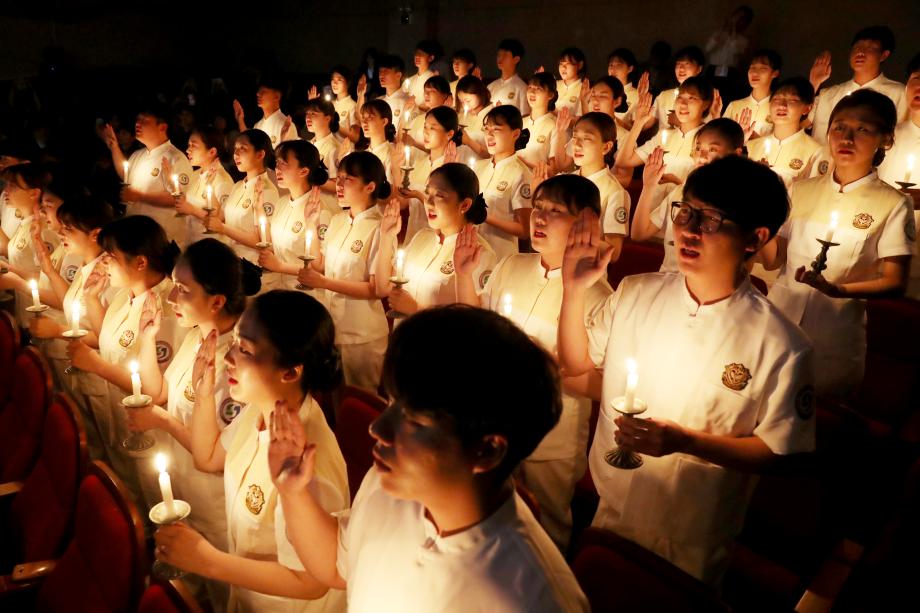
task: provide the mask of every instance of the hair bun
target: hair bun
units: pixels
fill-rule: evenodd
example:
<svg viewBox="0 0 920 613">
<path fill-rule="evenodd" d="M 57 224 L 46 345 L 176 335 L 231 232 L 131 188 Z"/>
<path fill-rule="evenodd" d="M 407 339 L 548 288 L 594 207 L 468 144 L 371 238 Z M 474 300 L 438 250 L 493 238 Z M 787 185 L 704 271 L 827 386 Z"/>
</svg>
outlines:
<svg viewBox="0 0 920 613">
<path fill-rule="evenodd" d="M 170 255 L 176 259 L 181 253 L 181 249 L 175 240 L 171 240 L 168 247 Z"/>
<path fill-rule="evenodd" d="M 530 138 L 530 132 L 528 128 L 522 129 L 519 138 L 515 142 L 515 151 L 523 149 L 527 146 Z"/>
<path fill-rule="evenodd" d="M 329 178 L 328 170 L 321 157 L 316 167 L 310 174 L 310 184 L 314 186 L 321 186 L 328 182 Z"/>
<path fill-rule="evenodd" d="M 470 223 L 477 225 L 486 222 L 488 205 L 482 193 L 479 193 L 474 197 L 471 205 L 464 215 L 465 219 Z"/>
<path fill-rule="evenodd" d="M 385 200 L 391 197 L 392 191 L 392 187 L 388 180 L 385 177 L 376 188 L 375 193 L 375 197 L 379 200 Z"/>
<path fill-rule="evenodd" d="M 262 269 L 248 260 L 240 257 L 241 271 L 241 282 L 244 295 L 251 296 L 257 294 L 261 288 L 261 277 L 263 273 Z"/>
</svg>

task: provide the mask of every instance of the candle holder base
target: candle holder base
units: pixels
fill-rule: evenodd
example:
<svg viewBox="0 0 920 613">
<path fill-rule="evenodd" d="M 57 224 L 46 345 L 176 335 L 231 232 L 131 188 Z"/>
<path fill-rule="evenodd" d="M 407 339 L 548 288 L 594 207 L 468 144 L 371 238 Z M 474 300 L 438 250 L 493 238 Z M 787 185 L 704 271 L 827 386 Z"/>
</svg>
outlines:
<svg viewBox="0 0 920 613">
<path fill-rule="evenodd" d="M 640 454 L 628 449 L 617 446 L 607 451 L 604 456 L 605 462 L 612 467 L 625 470 L 631 470 L 639 468 L 643 465 L 643 460 Z M 610 404 L 612 409 L 618 413 L 625 416 L 636 416 L 647 411 L 647 405 L 642 399 L 634 398 L 632 410 L 625 411 L 625 397 L 621 396 L 612 400 Z M 613 417 L 607 412 L 607 417 L 613 422 Z"/>
<path fill-rule="evenodd" d="M 827 254 L 831 246 L 839 246 L 839 243 L 832 242 L 820 239 L 816 239 L 821 245 L 821 250 L 812 263 L 810 267 L 815 274 L 820 274 L 823 270 L 827 268 L 826 262 L 827 260 Z"/>
<path fill-rule="evenodd" d="M 272 243 L 268 242 L 263 242 L 261 241 L 255 246 L 259 249 L 266 249 L 272 247 Z"/>
<path fill-rule="evenodd" d="M 914 187 L 917 183 L 906 181 L 896 181 L 897 184 L 902 192 L 906 192 L 910 189 Z"/>
<path fill-rule="evenodd" d="M 401 187 L 406 190 L 410 189 L 409 173 L 415 168 L 412 166 L 403 166 L 399 168 L 403 171 L 403 177 Z"/>
<path fill-rule="evenodd" d="M 395 309 L 390 308 L 386 313 L 386 317 L 392 319 L 399 319 L 407 317 L 407 314 L 401 312 Z M 409 280 L 405 278 L 401 279 L 394 276 L 389 279 L 389 280 L 396 288 L 400 288 L 409 282 Z"/>
<path fill-rule="evenodd" d="M 303 263 L 303 268 L 308 268 L 311 262 L 313 262 L 316 258 L 312 256 L 306 255 L 308 256 L 297 256 Z M 295 287 L 299 290 L 307 290 L 312 289 L 301 283 L 299 281 Z"/>
<path fill-rule="evenodd" d="M 206 212 L 207 217 L 211 217 L 213 212 L 217 209 L 210 207 L 202 207 L 202 210 Z M 212 235 L 217 233 L 207 228 L 202 233 L 206 235 Z"/>
<path fill-rule="evenodd" d="M 32 313 L 37 317 L 39 316 L 50 308 L 49 306 L 44 304 L 34 305 L 26 307 L 26 311 Z"/>
<path fill-rule="evenodd" d="M 65 339 L 74 340 L 84 337 L 88 334 L 87 330 L 80 329 L 75 331 L 70 329 L 63 332 L 62 335 Z M 63 371 L 65 375 L 74 375 L 81 370 L 70 363 Z"/>
<path fill-rule="evenodd" d="M 156 445 L 156 439 L 150 434 L 146 432 L 134 432 L 121 442 L 121 447 L 128 456 L 136 458 L 143 458 L 148 456 L 150 450 Z M 146 407 L 152 403 L 152 397 L 144 394 L 136 395 L 131 395 L 127 396 L 122 399 L 122 403 L 126 410 L 138 409 Z"/>
<path fill-rule="evenodd" d="M 185 519 L 190 515 L 191 509 L 190 505 L 185 501 L 177 499 L 173 501 L 173 508 L 171 514 L 165 502 L 158 503 L 151 508 L 148 514 L 150 521 L 156 525 L 169 525 Z M 184 577 L 188 573 L 172 565 L 155 559 L 151 569 L 153 575 L 162 580 L 172 580 Z"/>
</svg>

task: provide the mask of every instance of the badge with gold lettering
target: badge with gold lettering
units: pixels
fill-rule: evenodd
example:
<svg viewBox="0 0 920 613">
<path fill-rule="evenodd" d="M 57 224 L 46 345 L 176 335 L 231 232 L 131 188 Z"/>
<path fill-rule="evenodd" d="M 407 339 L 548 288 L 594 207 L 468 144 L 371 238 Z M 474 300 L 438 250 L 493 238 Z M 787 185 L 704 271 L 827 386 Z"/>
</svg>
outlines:
<svg viewBox="0 0 920 613">
<path fill-rule="evenodd" d="M 119 345 L 125 348 L 129 347 L 135 338 L 135 333 L 131 330 L 125 330 L 119 339 Z"/>
<path fill-rule="evenodd" d="M 819 174 L 824 175 L 828 172 L 829 166 L 829 162 L 825 160 L 826 161 L 822 161 L 819 163 L 818 170 Z"/>
<path fill-rule="evenodd" d="M 351 247 L 351 251 L 356 254 L 360 252 L 362 249 L 364 245 L 363 241 L 359 240 L 355 240 Z"/>
<path fill-rule="evenodd" d="M 261 512 L 265 502 L 264 494 L 260 487 L 256 484 L 249 484 L 245 500 L 246 507 L 252 514 L 257 515 Z"/>
<path fill-rule="evenodd" d="M 18 209 L 15 209 L 14 214 L 15 218 L 20 220 L 24 218 L 24 216 L 22 212 Z"/>
<path fill-rule="evenodd" d="M 154 177 L 158 177 L 160 173 L 160 168 L 158 167 L 156 167 L 151 170 L 151 176 Z"/>
<path fill-rule="evenodd" d="M 273 145 L 277 144 L 277 139 L 279 138 L 275 135 L 271 135 L 271 141 Z"/>
<path fill-rule="evenodd" d="M 191 381 L 190 380 L 184 390 L 183 394 L 185 399 L 190 402 L 194 402 L 196 398 L 194 390 L 193 390 Z"/>
<path fill-rule="evenodd" d="M 508 186 L 508 182 L 506 181 L 501 181 L 497 184 L 496 189 L 499 191 L 504 191 L 506 190 Z"/>
<path fill-rule="evenodd" d="M 247 209 L 251 204 L 251 199 L 247 198 L 241 204 L 242 209 Z"/>
<path fill-rule="evenodd" d="M 870 215 L 866 213 L 860 213 L 853 217 L 852 225 L 856 228 L 864 230 L 869 228 L 874 221 L 874 218 Z"/>
<path fill-rule="evenodd" d="M 810 419 L 814 413 L 815 404 L 814 403 L 814 388 L 810 385 L 806 385 L 796 394 L 795 401 L 795 406 L 797 414 L 803 419 Z"/>
<path fill-rule="evenodd" d="M 514 100 L 516 93 L 513 91 L 509 92 L 508 93 L 508 99 L 510 100 Z"/>
<path fill-rule="evenodd" d="M 751 378 L 751 374 L 747 367 L 739 363 L 726 364 L 722 377 L 722 383 L 727 387 L 735 391 L 741 391 L 747 386 L 748 382 Z"/>
<path fill-rule="evenodd" d="M 297 233 L 301 231 L 303 227 L 303 223 L 299 221 L 295 222 L 292 228 L 292 232 L 296 234 Z"/>
<path fill-rule="evenodd" d="M 793 158 L 789 163 L 789 167 L 794 170 L 800 170 L 804 165 L 803 160 L 797 158 Z"/>
<path fill-rule="evenodd" d="M 20 251 L 24 250 L 26 246 L 27 242 L 25 237 L 20 237 L 16 244 L 16 249 Z"/>
<path fill-rule="evenodd" d="M 546 141 L 546 135 L 539 135 L 536 140 L 537 140 L 537 143 L 542 144 L 544 144 Z"/>
<path fill-rule="evenodd" d="M 440 271 L 442 274 L 449 275 L 454 273 L 454 264 L 452 260 L 445 260 L 440 267 Z"/>
<path fill-rule="evenodd" d="M 577 97 L 575 96 L 571 96 L 569 100 L 571 104 L 572 103 L 576 103 L 577 99 Z"/>
</svg>

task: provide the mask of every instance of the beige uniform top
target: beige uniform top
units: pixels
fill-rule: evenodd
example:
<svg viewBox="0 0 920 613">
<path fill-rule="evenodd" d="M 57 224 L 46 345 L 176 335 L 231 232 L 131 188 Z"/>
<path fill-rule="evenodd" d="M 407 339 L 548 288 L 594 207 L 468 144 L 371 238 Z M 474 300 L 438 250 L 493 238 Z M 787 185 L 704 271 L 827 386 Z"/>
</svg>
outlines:
<svg viewBox="0 0 920 613">
<path fill-rule="evenodd" d="M 792 182 L 805 178 L 812 159 L 821 146 L 818 142 L 805 133 L 804 129 L 782 140 L 778 139 L 772 134 L 753 139 L 747 145 L 749 158 L 756 161 L 766 159 L 772 168 L 783 180 L 787 188 L 791 187 Z M 770 152 L 766 153 L 769 145 Z"/>
<path fill-rule="evenodd" d="M 559 136 L 556 131 L 556 113 L 548 113 L 535 120 L 529 115 L 523 119 L 523 127 L 529 131 L 529 139 L 525 148 L 517 152 L 517 155 L 532 165 L 541 162 L 548 162 L 555 152 Z M 561 138 L 568 138 L 564 133 Z"/>
<path fill-rule="evenodd" d="M 664 90 L 656 97 L 653 103 L 652 113 L 656 118 L 659 130 L 669 128 L 668 119 L 669 112 L 675 109 L 676 101 L 679 94 L 679 88 L 674 88 Z"/>
<path fill-rule="evenodd" d="M 491 159 L 479 160 L 474 169 L 479 179 L 479 185 L 488 207 L 488 213 L 506 221 L 513 221 L 515 210 L 532 208 L 530 183 L 532 179 L 532 172 L 515 154 L 496 163 Z M 518 252 L 518 238 L 487 224 L 481 224 L 480 235 L 488 241 L 499 259 Z"/>
<path fill-rule="evenodd" d="M 269 412 L 249 405 L 221 435 L 221 441 L 227 452 L 224 467 L 225 504 L 229 538 L 229 553 L 243 557 L 274 561 L 293 570 L 305 570 L 287 538 L 284 516 L 268 465 L 269 431 L 267 425 Z M 317 446 L 315 475 L 308 487 L 324 510 L 331 513 L 347 510 L 350 500 L 345 461 L 319 406 L 308 394 L 300 408 L 298 417 L 303 425 L 307 439 Z M 319 600 L 299 600 L 268 595 L 231 585 L 230 603 L 227 610 L 231 612 L 292 612 L 305 613 L 342 611 L 344 598 L 342 591 L 332 590 Z"/>
<path fill-rule="evenodd" d="M 418 73 L 408 78 L 408 87 L 406 91 L 408 95 L 414 97 L 416 105 L 422 105 L 424 98 L 424 86 L 426 81 L 433 76 L 435 76 L 433 71 L 429 69 L 422 73 Z"/>
<path fill-rule="evenodd" d="M 211 201 L 209 205 L 215 209 L 211 214 L 217 216 L 218 210 L 224 207 L 234 186 L 233 179 L 220 163 L 216 161 L 216 171 L 209 181 L 207 177 L 207 169 L 200 168 L 194 172 L 189 189 L 186 193 L 186 199 L 188 203 L 200 209 L 204 208 L 207 204 L 207 188 L 209 184 L 212 189 Z M 186 219 L 186 244 L 190 244 L 206 237 L 203 225 L 199 219 L 189 215 Z"/>
<path fill-rule="evenodd" d="M 84 285 L 94 269 L 105 257 L 104 252 L 90 262 L 82 266 L 76 273 L 63 299 L 63 312 L 68 314 L 72 313 L 73 303 L 76 299 L 81 301 L 81 328 L 88 329 L 86 301 L 84 297 Z M 102 396 L 106 394 L 107 388 L 105 381 L 96 375 L 82 371 L 75 372 L 77 381 L 75 387 L 82 393 L 89 396 Z M 110 286 L 99 296 L 103 308 L 107 309 L 120 290 Z"/>
<path fill-rule="evenodd" d="M 432 171 L 444 164 L 444 156 L 433 160 L 428 156 L 418 155 L 413 163 L 413 170 L 409 172 L 410 184 L 410 189 L 424 194 L 426 189 L 429 176 Z M 404 240 L 404 244 L 408 244 L 417 232 L 428 227 L 427 216 L 423 202 L 413 197 L 409 202 L 409 211 Z"/>
<path fill-rule="evenodd" d="M 555 104 L 557 110 L 564 107 L 569 109 L 573 117 L 577 117 L 583 114 L 581 99 L 582 87 L 583 83 L 582 79 L 576 79 L 571 85 L 566 85 L 564 80 L 560 79 L 556 81 L 558 97 Z"/>
<path fill-rule="evenodd" d="M 509 104 L 518 108 L 523 116 L 529 115 L 530 109 L 526 96 L 527 85 L 516 73 L 506 81 L 500 78 L 494 80 L 487 85 L 489 91 L 490 91 L 492 103 L 496 105 L 503 104 Z"/>
<path fill-rule="evenodd" d="M 392 123 L 397 130 L 401 129 L 402 125 L 405 106 L 408 102 L 408 94 L 402 88 L 398 88 L 393 94 L 382 98 L 390 106 L 393 118 Z"/>
<path fill-rule="evenodd" d="M 651 139 L 636 149 L 636 153 L 644 163 L 655 148 L 660 146 L 664 151 L 665 172 L 675 175 L 684 180 L 693 168 L 694 164 L 695 138 L 702 125 L 685 133 L 678 129 L 659 130 Z M 666 137 L 666 143 L 662 143 Z"/>
<path fill-rule="evenodd" d="M 462 110 L 458 111 L 459 121 L 463 132 L 480 145 L 485 147 L 485 134 L 483 130 L 483 125 L 485 118 L 495 105 L 489 104 L 475 114 L 464 114 Z M 469 165 L 469 161 L 482 159 L 468 145 L 461 145 L 458 149 L 457 161 Z"/>
<path fill-rule="evenodd" d="M 368 151 L 374 154 L 381 162 L 385 170 L 387 181 L 395 188 L 395 179 L 393 175 L 392 160 L 394 144 L 385 140 L 377 145 L 369 148 Z"/>
<path fill-rule="evenodd" d="M 457 235 L 441 236 L 432 228 L 425 228 L 418 232 L 407 246 L 405 252 L 405 275 L 410 281 L 402 288 L 409 293 L 418 304 L 419 308 L 451 304 L 457 302 L 456 277 L 453 258 Z M 482 249 L 479 264 L 473 273 L 473 278 L 478 292 L 483 290 L 496 263 L 495 253 L 482 237 L 477 237 Z"/>
<path fill-rule="evenodd" d="M 171 174 L 178 176 L 179 192 L 184 193 L 188 191 L 193 174 L 193 169 L 186 155 L 168 141 L 152 149 L 142 148 L 132 154 L 128 160 L 128 171 L 124 181 L 132 188 L 145 193 L 175 193 L 175 188 Z M 166 232 L 169 237 L 184 247 L 180 241 L 185 240 L 185 219 L 175 216 L 175 210 L 171 207 L 163 207 L 142 203 L 126 202 L 128 215 L 145 215 L 154 219 Z M 171 167 L 170 176 L 163 172 L 162 165 L 163 156 L 167 158 Z"/>
<path fill-rule="evenodd" d="M 920 184 L 920 127 L 908 119 L 896 127 L 894 145 L 888 150 L 882 163 L 878 168 L 879 178 L 892 186 L 899 187 L 896 182 L 908 180 L 907 162 L 910 155 L 914 155 L 914 166 L 908 181 Z M 914 299 L 920 299 L 920 242 L 916 242 L 916 247 L 911 263 L 911 270 L 907 296 Z M 914 210 L 915 224 L 920 228 L 920 210 Z M 912 189 L 918 189 L 915 185 Z"/>
<path fill-rule="evenodd" d="M 624 119 L 631 118 L 633 114 L 635 106 L 639 96 L 638 90 L 635 86 L 628 82 L 624 86 L 624 91 L 626 99 L 627 110 L 623 112 L 614 112 L 615 117 L 619 119 Z M 617 125 L 617 132 L 624 131 L 621 127 Z"/>
<path fill-rule="evenodd" d="M 306 254 L 306 235 L 304 217 L 304 209 L 310 196 L 309 192 L 292 201 L 290 195 L 282 196 L 272 220 L 271 231 L 271 240 L 273 253 L 285 264 L 304 265 L 299 256 Z M 273 289 L 297 289 L 298 280 L 295 275 L 265 271 L 262 277 L 262 289 L 267 291 Z M 321 208 L 316 233 L 312 238 L 320 248 L 325 238 L 331 216 L 327 210 Z M 326 300 L 325 291 L 320 289 L 304 290 L 322 303 Z"/>
<path fill-rule="evenodd" d="M 331 219 L 322 247 L 325 260 L 325 274 L 328 278 L 355 281 L 368 281 L 373 273 L 379 245 L 380 224 L 382 216 L 379 206 L 372 206 L 352 218 L 350 211 L 342 212 Z M 380 299 L 365 299 L 353 298 L 327 289 L 325 303 L 334 321 L 336 330 L 336 343 L 341 344 L 357 344 L 370 342 L 388 336 L 389 329 Z"/>
<path fill-rule="evenodd" d="M 357 118 L 357 105 L 354 99 L 350 95 L 342 99 L 335 98 L 332 102 L 335 109 L 339 117 L 340 127 L 344 127 L 351 128 L 351 126 L 361 123 Z M 332 173 L 330 176 L 334 176 Z"/>
<path fill-rule="evenodd" d="M 863 85 L 859 85 L 852 80 L 822 89 L 818 95 L 809 117 L 813 121 L 812 136 L 821 144 L 827 144 L 827 133 L 831 114 L 834 108 L 841 99 L 856 90 L 865 88 L 873 90 L 890 98 L 896 107 L 899 119 L 906 118 L 908 110 L 908 102 L 906 98 L 904 84 L 887 78 L 884 74 L 879 74 L 879 76 Z"/>
<path fill-rule="evenodd" d="M 318 151 L 321 159 L 327 170 L 330 178 L 335 179 L 337 175 L 338 164 L 337 153 L 342 140 L 336 134 L 330 133 L 327 136 L 311 141 Z M 336 194 L 322 191 L 320 197 L 324 208 L 331 216 L 342 211 L 337 201 Z"/>
<path fill-rule="evenodd" d="M 586 177 L 598 187 L 600 193 L 601 213 L 600 217 L 602 233 L 625 236 L 629 236 L 629 214 L 631 203 L 629 194 L 609 168 L 604 168 Z M 582 176 L 581 169 L 572 173 Z"/>
<path fill-rule="evenodd" d="M 82 256 L 67 250 L 63 242 L 59 242 L 51 254 L 52 267 L 67 283 L 72 283 L 82 265 Z M 41 343 L 40 348 L 47 357 L 57 360 L 68 360 L 67 347 L 69 341 L 59 338 L 53 338 Z M 71 312 L 51 307 L 41 315 L 49 318 L 66 327 L 71 329 Z M 39 290 L 53 292 L 50 278 L 42 271 L 39 277 Z M 83 316 L 81 311 L 81 327 L 85 327 Z M 51 230 L 46 230 L 42 233 L 49 233 Z"/>
<path fill-rule="evenodd" d="M 254 178 L 244 178 L 235 184 L 223 208 L 224 222 L 231 227 L 249 232 L 254 229 L 258 231 L 260 216 L 265 215 L 266 219 L 266 232 L 268 232 L 279 196 L 278 190 L 265 172 Z M 238 243 L 225 235 L 221 235 L 221 240 L 233 248 L 237 255 L 248 260 L 254 264 L 258 264 L 258 250 Z M 256 211 L 256 202 L 255 187 L 257 181 L 262 181 L 262 211 Z"/>
<path fill-rule="evenodd" d="M 730 102 L 723 112 L 723 117 L 731 119 L 740 124 L 741 114 L 746 109 L 750 109 L 751 113 L 751 119 L 753 130 L 762 136 L 771 133 L 773 129 L 772 121 L 770 117 L 770 97 L 769 95 L 759 101 L 755 100 L 753 93 L 745 98 Z"/>
<path fill-rule="evenodd" d="M 260 130 L 266 133 L 270 138 L 272 146 L 275 147 L 281 142 L 287 140 L 296 140 L 298 137 L 296 129 L 292 122 L 286 133 L 282 134 L 283 127 L 288 117 L 279 109 L 270 115 L 261 119 L 254 125 L 254 129 Z"/>
</svg>

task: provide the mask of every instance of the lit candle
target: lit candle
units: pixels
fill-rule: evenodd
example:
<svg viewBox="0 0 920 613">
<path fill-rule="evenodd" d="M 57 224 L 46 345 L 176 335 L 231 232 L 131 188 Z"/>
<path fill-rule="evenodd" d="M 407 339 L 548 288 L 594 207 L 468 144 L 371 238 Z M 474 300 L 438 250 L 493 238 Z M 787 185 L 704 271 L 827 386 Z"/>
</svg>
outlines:
<svg viewBox="0 0 920 613">
<path fill-rule="evenodd" d="M 406 110 L 404 113 L 403 118 L 404 124 L 409 124 L 408 123 L 410 118 L 410 111 Z M 408 129 L 408 126 L 406 125 L 406 129 Z"/>
<path fill-rule="evenodd" d="M 331 97 L 330 94 L 325 94 L 324 98 L 327 102 L 331 101 Z"/>
<path fill-rule="evenodd" d="M 825 238 L 825 242 L 833 242 L 834 233 L 837 226 L 838 225 L 839 215 L 837 211 L 833 211 L 831 214 L 831 218 L 830 225 L 827 231 Z"/>
<path fill-rule="evenodd" d="M 173 174 L 171 178 L 174 186 L 174 191 L 175 195 L 180 193 L 179 186 L 179 178 L 177 174 Z"/>
<path fill-rule="evenodd" d="M 769 156 L 771 152 L 771 144 L 772 142 L 770 137 L 766 137 L 765 140 L 764 147 L 765 145 L 765 156 Z"/>
<path fill-rule="evenodd" d="M 410 80 L 408 78 L 404 80 L 403 86 L 404 90 L 408 91 L 409 89 Z"/>
<path fill-rule="evenodd" d="M 139 366 L 137 360 L 132 360 L 129 365 L 129 368 L 131 372 L 132 396 L 132 402 L 139 402 L 141 394 L 141 381 L 139 371 Z"/>
<path fill-rule="evenodd" d="M 404 148 L 405 164 L 408 168 L 410 164 L 410 160 L 411 152 L 410 148 L 407 144 Z"/>
<path fill-rule="evenodd" d="M 155 457 L 155 466 L 159 474 L 159 485 L 164 504 L 167 512 L 167 517 L 172 517 L 176 515 L 174 504 L 174 498 L 171 486 L 171 480 L 169 475 L 166 471 L 167 465 L 167 459 L 164 453 L 158 453 Z"/>
<path fill-rule="evenodd" d="M 466 119 L 468 115 L 469 111 L 469 108 L 467 104 L 464 104 L 463 108 L 464 114 L 464 119 Z"/>
<path fill-rule="evenodd" d="M 206 207 L 210 207 L 213 190 L 212 186 L 207 184 L 206 189 Z"/>
<path fill-rule="evenodd" d="M 129 163 L 128 161 L 124 161 L 122 165 L 123 167 L 123 181 L 127 184 L 128 176 Z"/>
<path fill-rule="evenodd" d="M 668 137 L 668 132 L 670 132 L 666 129 L 662 131 L 662 135 L 661 142 L 662 147 L 665 147 L 667 143 Z"/>
<path fill-rule="evenodd" d="M 630 412 L 634 409 L 635 393 L 638 382 L 637 364 L 633 358 L 626 359 L 627 372 L 628 370 L 624 403 L 624 412 Z"/>
<path fill-rule="evenodd" d="M 405 249 L 398 249 L 396 256 L 396 276 L 397 280 L 404 280 L 405 254 Z"/>
<path fill-rule="evenodd" d="M 509 292 L 503 295 L 502 301 L 503 305 L 502 306 L 503 313 L 505 316 L 510 318 L 512 311 L 512 296 Z"/>
<path fill-rule="evenodd" d="M 469 167 L 474 170 L 475 170 L 475 159 L 474 157 L 470 157 L 468 163 Z"/>
<path fill-rule="evenodd" d="M 260 232 L 260 243 L 267 243 L 266 220 L 265 216 L 260 216 L 259 220 Z"/>
<path fill-rule="evenodd" d="M 79 326 L 81 311 L 81 305 L 79 299 L 73 301 L 71 311 L 71 318 L 72 334 L 76 336 L 79 332 Z"/>
<path fill-rule="evenodd" d="M 910 183 L 910 181 L 915 162 L 915 158 L 914 154 L 909 154 L 906 161 L 907 167 L 905 176 L 904 183 Z"/>
<path fill-rule="evenodd" d="M 33 307 L 37 308 L 41 306 L 39 295 L 38 285 L 37 280 L 33 280 L 35 279 L 29 281 L 33 303 Z"/>
<path fill-rule="evenodd" d="M 308 229 L 305 234 L 306 250 L 306 255 L 309 256 L 311 251 L 312 244 L 313 238 L 313 233 L 312 229 Z"/>
</svg>

